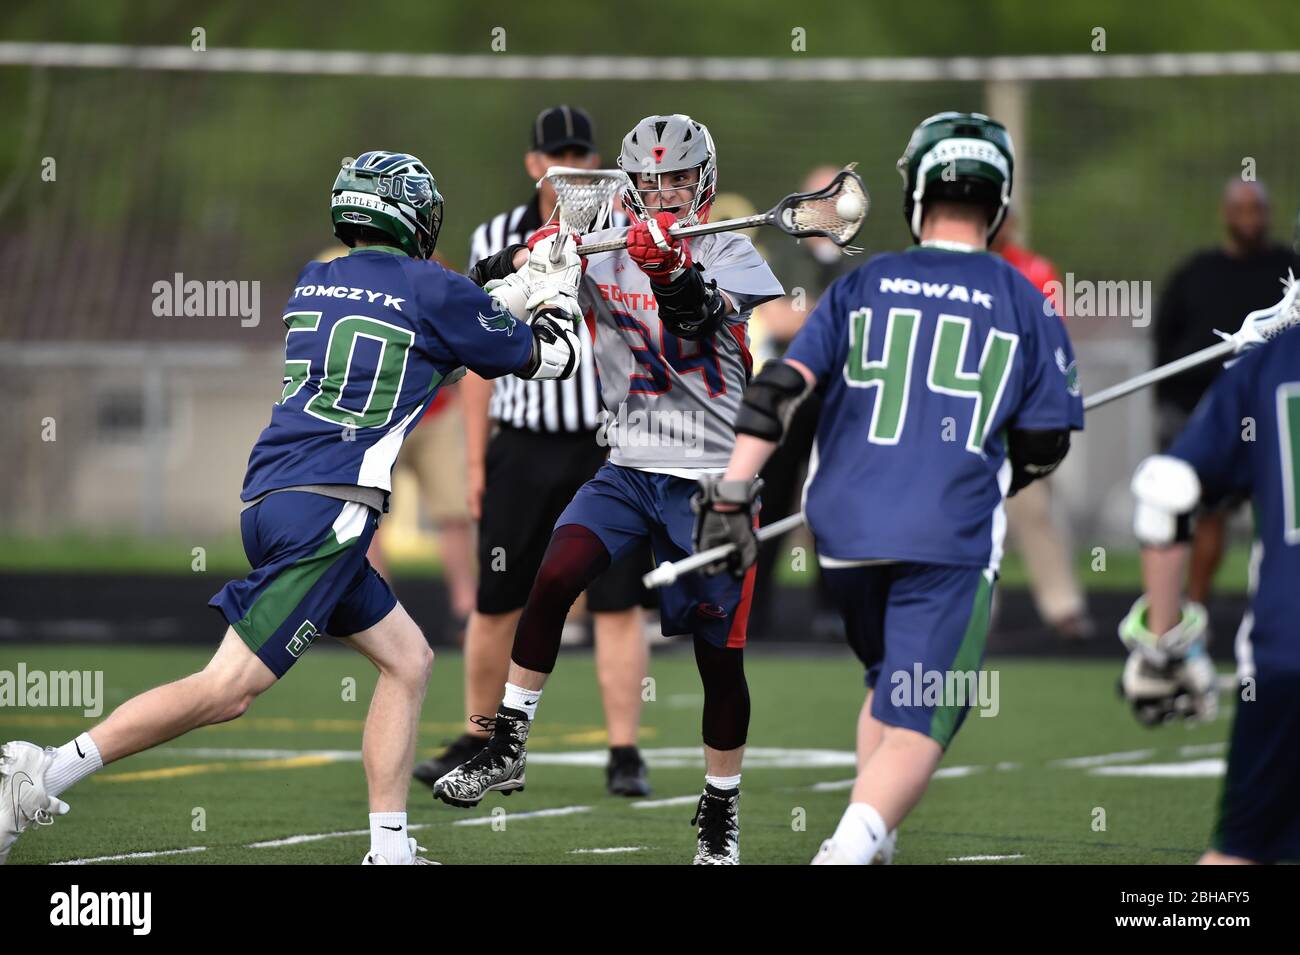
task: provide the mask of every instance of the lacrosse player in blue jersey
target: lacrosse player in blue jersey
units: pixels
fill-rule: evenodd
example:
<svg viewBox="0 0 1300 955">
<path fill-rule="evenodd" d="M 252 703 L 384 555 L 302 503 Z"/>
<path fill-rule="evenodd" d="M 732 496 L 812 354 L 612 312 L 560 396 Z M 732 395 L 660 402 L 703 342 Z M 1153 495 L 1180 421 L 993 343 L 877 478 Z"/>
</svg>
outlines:
<svg viewBox="0 0 1300 955">
<path fill-rule="evenodd" d="M 831 285 L 781 361 L 769 363 L 748 387 L 734 424 L 738 439 L 725 476 L 700 480 L 695 551 L 730 542 L 738 545 L 733 557 L 706 570 L 739 573 L 758 553 L 752 520 L 762 483 L 755 477 L 775 448 L 800 399 L 815 387 L 824 397 L 805 493 L 805 513 L 815 539 L 822 574 L 843 618 L 850 644 L 866 668 L 867 695 L 857 726 L 858 773 L 848 810 L 813 862 L 827 864 L 867 864 L 892 858 L 897 827 L 918 801 L 974 699 L 1005 528 L 1003 499 L 1058 466 L 1083 418 L 1072 349 L 1061 324 L 1041 293 L 1004 260 L 985 251 L 1009 204 L 1014 160 L 1010 137 L 1001 125 L 980 114 L 946 112 L 918 125 L 898 166 L 905 182 L 904 211 L 917 248 L 877 256 Z"/>
<path fill-rule="evenodd" d="M 1300 421 L 1300 329 L 1291 329 L 1238 360 L 1215 381 L 1168 452 L 1145 459 L 1134 474 L 1132 486 L 1136 499 L 1135 530 L 1143 546 L 1142 565 L 1145 593 L 1120 625 L 1120 636 L 1131 651 L 1121 684 L 1139 719 L 1149 725 L 1171 720 L 1213 718 L 1217 707 L 1218 679 L 1206 651 L 1205 608 L 1182 600 L 1192 514 L 1199 505 L 1246 493 L 1252 500 L 1255 517 L 1254 592 L 1235 644 L 1241 693 L 1232 728 L 1226 775 L 1210 848 L 1201 863 L 1262 863 L 1300 860 L 1300 624 Z"/>
<path fill-rule="evenodd" d="M 435 248 L 444 202 L 427 167 L 410 154 L 374 151 L 344 161 L 333 185 L 331 207 L 335 235 L 353 250 L 350 255 L 302 269 L 282 318 L 287 328 L 283 389 L 251 454 L 242 494 L 241 533 L 252 570 L 245 579 L 229 583 L 210 601 L 229 625 L 224 638 L 206 669 L 128 700 L 98 725 L 55 750 L 16 740 L 5 744 L 0 759 L 0 863 L 4 862 L 19 833 L 69 810 L 60 793 L 100 768 L 202 726 L 236 719 L 324 633 L 337 638 L 370 659 L 380 672 L 363 735 L 362 758 L 369 790 L 371 845 L 365 864 L 423 864 L 407 828 L 405 812 L 418 720 L 433 657 L 427 641 L 365 556 L 391 489 L 391 471 L 399 449 L 441 386 L 457 379 L 467 366 L 483 377 L 568 378 L 579 363 L 577 284 L 582 268 L 570 238 L 551 263 L 552 239 L 538 244 L 526 267 L 496 284 L 496 297 L 428 259 Z"/>
</svg>

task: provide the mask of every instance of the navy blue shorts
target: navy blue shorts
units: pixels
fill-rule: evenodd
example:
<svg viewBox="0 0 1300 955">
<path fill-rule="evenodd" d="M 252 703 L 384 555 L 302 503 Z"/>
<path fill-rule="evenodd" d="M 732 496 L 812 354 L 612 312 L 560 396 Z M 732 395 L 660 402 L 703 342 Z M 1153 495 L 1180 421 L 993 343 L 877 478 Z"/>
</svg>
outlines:
<svg viewBox="0 0 1300 955">
<path fill-rule="evenodd" d="M 253 570 L 245 579 L 229 582 L 209 602 L 277 677 L 283 676 L 320 633 L 346 637 L 374 626 L 391 612 L 398 602 L 389 587 L 365 558 L 378 523 L 378 515 L 365 505 L 304 492 L 274 492 L 240 514 L 244 549 Z"/>
<path fill-rule="evenodd" d="M 947 748 L 973 704 L 995 715 L 997 684 L 981 673 L 995 573 L 983 568 L 900 562 L 870 566 L 821 569 L 828 591 L 842 614 L 849 644 L 866 668 L 866 686 L 873 691 L 870 715 L 884 724 L 911 729 L 929 736 Z"/>
<path fill-rule="evenodd" d="M 1232 729 L 1225 779 L 1212 844 L 1220 852 L 1258 862 L 1300 861 L 1300 749 L 1300 673 L 1266 675 L 1261 671 L 1254 684 L 1254 699 L 1238 701 Z"/>
<path fill-rule="evenodd" d="M 693 480 L 669 475 L 651 473 L 605 463 L 591 480 L 582 486 L 554 525 L 578 524 L 598 535 L 614 563 L 638 543 L 649 539 L 656 564 L 679 560 L 693 553 L 692 531 L 695 519 L 689 501 L 699 485 Z M 692 634 L 718 647 L 743 648 L 754 584 L 754 570 L 752 566 L 741 581 L 725 573 L 712 577 L 688 573 L 672 585 L 659 590 L 661 626 L 664 635 Z"/>
</svg>

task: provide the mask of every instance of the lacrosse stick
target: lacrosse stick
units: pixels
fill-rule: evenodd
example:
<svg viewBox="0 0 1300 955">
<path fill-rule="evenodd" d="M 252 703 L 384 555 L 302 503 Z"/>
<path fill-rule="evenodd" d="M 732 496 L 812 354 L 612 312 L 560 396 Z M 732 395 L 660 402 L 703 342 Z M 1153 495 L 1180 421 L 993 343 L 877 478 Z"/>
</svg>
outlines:
<svg viewBox="0 0 1300 955">
<path fill-rule="evenodd" d="M 1297 293 L 1299 287 L 1294 276 L 1288 271 L 1288 276 L 1282 280 L 1286 292 L 1278 303 L 1270 307 L 1253 311 L 1246 316 L 1240 329 L 1231 334 L 1216 331 L 1222 341 L 1091 395 L 1084 402 L 1084 410 L 1090 410 L 1185 371 L 1233 354 L 1239 354 L 1275 337 L 1288 329 L 1300 326 L 1300 298 Z"/>
<path fill-rule="evenodd" d="M 862 179 L 854 170 L 855 164 L 851 164 L 838 173 L 826 187 L 818 191 L 788 195 L 769 211 L 755 215 L 688 226 L 674 226 L 668 230 L 671 236 L 681 238 L 747 229 L 762 226 L 773 226 L 794 237 L 824 237 L 845 248 L 859 231 L 869 209 L 870 199 Z M 580 245 L 577 251 L 583 256 L 625 248 L 627 244 L 626 236 L 605 241 Z M 845 252 L 851 254 L 862 250 L 850 247 Z M 628 179 L 626 188 L 633 188 Z"/>
<path fill-rule="evenodd" d="M 1300 283 L 1289 273 L 1283 281 L 1286 290 L 1284 296 L 1276 305 L 1249 313 L 1238 331 L 1231 334 L 1218 332 L 1223 341 L 1092 395 L 1084 403 L 1085 410 L 1090 410 L 1182 372 L 1232 354 L 1240 354 L 1276 337 L 1288 329 L 1300 326 Z M 722 544 L 673 563 L 665 562 L 642 577 L 644 586 L 651 589 L 672 584 L 682 575 L 729 556 L 735 549 L 734 544 Z M 758 530 L 755 535 L 760 542 L 779 536 L 804 524 L 805 520 L 803 513 L 796 513 Z"/>
<path fill-rule="evenodd" d="M 583 234 L 601 228 L 607 220 L 614 199 L 631 184 L 623 170 L 593 170 L 558 166 L 550 168 L 538 185 L 539 189 L 543 181 L 549 181 L 556 193 L 559 216 L 560 237 Z M 561 242 L 557 241 L 552 245 L 550 257 L 552 263 L 558 263 L 562 250 Z"/>
</svg>

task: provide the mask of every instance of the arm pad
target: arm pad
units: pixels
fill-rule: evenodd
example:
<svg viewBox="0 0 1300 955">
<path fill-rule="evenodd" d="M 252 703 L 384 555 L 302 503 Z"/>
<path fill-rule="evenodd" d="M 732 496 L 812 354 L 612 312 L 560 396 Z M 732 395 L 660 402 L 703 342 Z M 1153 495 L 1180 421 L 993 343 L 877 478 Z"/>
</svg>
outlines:
<svg viewBox="0 0 1300 955">
<path fill-rule="evenodd" d="M 503 279 L 517 271 L 513 265 L 513 258 L 520 249 L 526 250 L 527 246 L 521 243 L 516 243 L 507 246 L 497 253 L 475 263 L 468 273 L 469 278 L 482 288 L 489 280 L 498 279 Z"/>
<path fill-rule="evenodd" d="M 686 340 L 697 340 L 709 337 L 723 324 L 727 311 L 726 301 L 714 282 L 705 283 L 701 269 L 697 266 L 683 270 L 681 275 L 667 283 L 653 285 L 660 320 L 671 334 Z"/>
<path fill-rule="evenodd" d="M 771 361 L 763 365 L 759 374 L 747 386 L 734 423 L 736 434 L 748 434 L 762 439 L 779 443 L 798 406 L 811 389 L 803 375 L 794 367 L 782 361 Z"/>
<path fill-rule="evenodd" d="M 1069 430 L 1019 430 L 1013 429 L 1008 432 L 1007 444 L 1008 456 L 1013 467 L 1012 480 L 1008 496 L 1013 495 L 1034 481 L 1050 474 L 1067 455 L 1070 444 Z"/>
<path fill-rule="evenodd" d="M 1181 459 L 1167 455 L 1154 455 L 1145 459 L 1135 471 L 1131 484 L 1131 489 L 1136 499 L 1134 522 L 1135 533 L 1141 543 L 1147 546 L 1165 546 L 1190 540 L 1191 521 L 1189 517 L 1201 498 L 1201 487 L 1198 475 L 1192 466 Z"/>
<path fill-rule="evenodd" d="M 571 378 L 578 368 L 582 352 L 581 343 L 571 323 L 563 313 L 544 307 L 536 312 L 530 325 L 533 347 L 529 358 L 525 365 L 515 372 L 517 377 L 532 380 L 561 380 Z"/>
</svg>

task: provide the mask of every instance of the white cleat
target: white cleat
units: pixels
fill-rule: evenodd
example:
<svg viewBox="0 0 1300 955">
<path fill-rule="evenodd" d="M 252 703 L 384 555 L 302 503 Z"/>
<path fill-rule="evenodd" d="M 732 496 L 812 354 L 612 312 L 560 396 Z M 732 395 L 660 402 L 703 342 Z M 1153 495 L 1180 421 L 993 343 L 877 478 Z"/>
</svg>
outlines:
<svg viewBox="0 0 1300 955">
<path fill-rule="evenodd" d="M 408 840 L 410 851 L 408 859 L 400 863 L 391 862 L 381 854 L 372 852 L 363 857 L 362 865 L 385 865 L 396 864 L 419 865 L 438 865 L 442 864 L 427 858 L 423 858 L 418 854 L 428 851 L 423 847 L 418 846 L 414 837 Z"/>
<path fill-rule="evenodd" d="M 860 864 L 857 858 L 845 850 L 832 839 L 827 839 L 822 844 L 821 848 L 810 864 L 815 865 L 853 865 Z M 896 849 L 898 833 L 896 829 L 890 831 L 882 842 L 870 864 L 875 865 L 891 865 Z"/>
<path fill-rule="evenodd" d="M 46 794 L 44 786 L 45 772 L 54 758 L 55 750 L 51 748 L 43 749 L 29 742 L 13 741 L 0 746 L 0 865 L 6 864 L 10 851 L 18 836 L 33 824 L 47 826 L 53 823 L 55 815 L 67 814 L 69 807 L 65 802 Z"/>
</svg>

